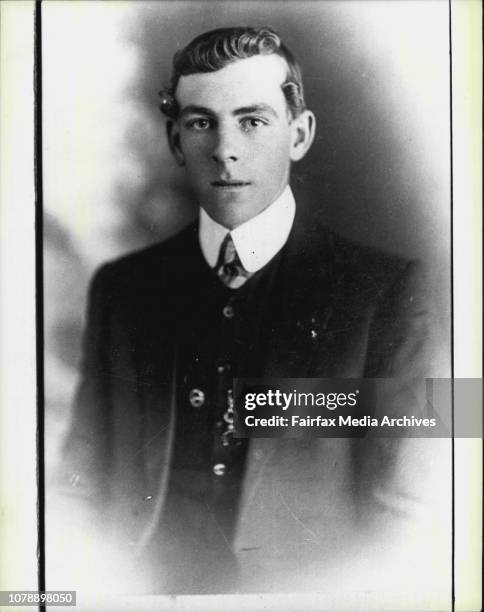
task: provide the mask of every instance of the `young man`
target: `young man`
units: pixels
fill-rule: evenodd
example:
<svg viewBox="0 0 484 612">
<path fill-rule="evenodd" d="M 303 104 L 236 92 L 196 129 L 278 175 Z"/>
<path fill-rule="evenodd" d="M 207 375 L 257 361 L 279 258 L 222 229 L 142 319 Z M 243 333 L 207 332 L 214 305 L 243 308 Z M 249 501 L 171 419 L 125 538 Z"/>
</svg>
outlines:
<svg viewBox="0 0 484 612">
<path fill-rule="evenodd" d="M 200 211 L 199 221 L 166 242 L 105 265 L 95 276 L 91 286 L 82 375 L 64 467 L 72 488 L 95 512 L 94 524 L 112 532 L 131 557 L 143 559 L 151 591 L 183 593 L 321 589 L 335 578 L 341 582 L 359 551 L 373 539 L 372 524 L 388 538 L 404 533 L 402 517 L 410 503 L 418 505 L 419 487 L 406 488 L 420 470 L 400 458 L 404 440 L 313 439 L 309 440 L 234 439 L 229 428 L 233 377 L 423 377 L 426 373 L 427 317 L 417 264 L 350 243 L 332 233 L 296 204 L 289 185 L 291 165 L 305 156 L 315 136 L 315 116 L 306 108 L 300 69 L 276 33 L 270 28 L 219 29 L 199 36 L 175 56 L 171 87 L 161 95 L 170 146 L 177 162 L 184 167 Z"/>
</svg>

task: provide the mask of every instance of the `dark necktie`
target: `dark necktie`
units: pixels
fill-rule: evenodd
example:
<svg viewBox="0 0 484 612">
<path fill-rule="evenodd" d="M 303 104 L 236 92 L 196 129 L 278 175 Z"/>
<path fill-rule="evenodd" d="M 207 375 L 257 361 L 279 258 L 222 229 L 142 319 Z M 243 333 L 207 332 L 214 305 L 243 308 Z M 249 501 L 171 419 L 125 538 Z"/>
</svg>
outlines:
<svg viewBox="0 0 484 612">
<path fill-rule="evenodd" d="M 228 232 L 221 245 L 218 261 L 215 268 L 218 276 L 225 285 L 232 289 L 238 289 L 247 281 L 251 274 L 244 269 L 238 256 L 232 238 Z"/>
</svg>

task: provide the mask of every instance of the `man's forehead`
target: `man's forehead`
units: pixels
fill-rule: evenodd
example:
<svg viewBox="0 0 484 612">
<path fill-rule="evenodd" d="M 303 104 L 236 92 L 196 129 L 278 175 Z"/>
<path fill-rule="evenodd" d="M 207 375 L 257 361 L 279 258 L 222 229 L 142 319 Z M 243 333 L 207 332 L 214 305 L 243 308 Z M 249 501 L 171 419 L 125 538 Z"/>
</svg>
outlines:
<svg viewBox="0 0 484 612">
<path fill-rule="evenodd" d="M 281 88 L 287 77 L 287 64 L 283 58 L 275 54 L 269 55 L 259 55 L 244 59 L 234 61 L 218 71 L 206 73 L 200 73 L 183 76 L 179 80 L 175 94 L 181 108 L 190 105 L 206 106 L 211 108 L 215 105 L 223 105 L 224 108 L 250 105 L 253 98 L 279 105 L 284 105 L 285 101 Z"/>
</svg>

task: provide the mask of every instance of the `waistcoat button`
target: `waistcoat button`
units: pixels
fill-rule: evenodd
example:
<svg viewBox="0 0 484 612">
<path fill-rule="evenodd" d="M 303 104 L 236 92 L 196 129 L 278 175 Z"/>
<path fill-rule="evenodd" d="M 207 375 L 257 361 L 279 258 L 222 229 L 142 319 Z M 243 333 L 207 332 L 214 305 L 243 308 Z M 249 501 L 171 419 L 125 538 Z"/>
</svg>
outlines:
<svg viewBox="0 0 484 612">
<path fill-rule="evenodd" d="M 205 400 L 205 395 L 203 391 L 199 389 L 196 388 L 191 390 L 189 396 L 189 400 L 191 405 L 196 408 L 200 407 L 204 404 Z"/>
<path fill-rule="evenodd" d="M 233 318 L 234 314 L 234 308 L 230 305 L 226 305 L 223 309 L 223 315 L 227 318 Z"/>
<path fill-rule="evenodd" d="M 226 470 L 226 465 L 222 463 L 218 463 L 213 466 L 213 470 L 214 474 L 218 476 L 222 476 L 225 474 Z"/>
</svg>

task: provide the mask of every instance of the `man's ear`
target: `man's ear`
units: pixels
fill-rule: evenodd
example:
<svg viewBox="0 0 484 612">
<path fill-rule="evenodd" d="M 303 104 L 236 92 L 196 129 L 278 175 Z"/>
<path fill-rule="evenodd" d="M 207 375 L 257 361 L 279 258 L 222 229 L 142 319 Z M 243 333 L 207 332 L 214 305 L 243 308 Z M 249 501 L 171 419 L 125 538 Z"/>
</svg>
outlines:
<svg viewBox="0 0 484 612">
<path fill-rule="evenodd" d="M 169 146 L 172 153 L 177 161 L 178 165 L 183 166 L 185 165 L 185 162 L 180 143 L 180 135 L 178 125 L 176 121 L 172 120 L 168 120 L 166 124 L 166 129 Z"/>
<path fill-rule="evenodd" d="M 310 110 L 305 110 L 291 122 L 292 132 L 292 140 L 290 154 L 290 159 L 295 162 L 301 160 L 305 155 L 311 146 L 315 136 L 316 120 L 314 115 Z"/>
</svg>

